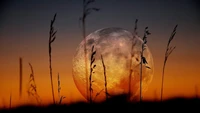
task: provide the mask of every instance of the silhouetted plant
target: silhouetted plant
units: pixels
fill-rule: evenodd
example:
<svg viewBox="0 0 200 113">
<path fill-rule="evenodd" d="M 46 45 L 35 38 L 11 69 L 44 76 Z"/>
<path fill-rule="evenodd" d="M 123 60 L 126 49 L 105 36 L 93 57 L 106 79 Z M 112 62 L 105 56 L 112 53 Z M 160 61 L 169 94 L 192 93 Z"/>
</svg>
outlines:
<svg viewBox="0 0 200 113">
<path fill-rule="evenodd" d="M 164 79 L 164 75 L 166 63 L 170 54 L 172 53 L 175 48 L 175 46 L 171 47 L 173 46 L 170 46 L 171 41 L 173 40 L 176 33 L 176 29 L 178 25 L 176 25 L 173 30 L 173 32 L 172 32 L 167 44 L 165 55 L 164 63 L 163 68 L 162 77 L 161 90 L 161 102 L 163 99 L 163 91 Z"/>
<path fill-rule="evenodd" d="M 137 20 L 136 18 L 135 23 L 134 32 L 134 36 L 138 34 L 137 29 L 138 18 Z"/>
<path fill-rule="evenodd" d="M 10 92 L 10 109 L 12 105 L 12 94 Z"/>
<path fill-rule="evenodd" d="M 50 75 L 51 83 L 52 93 L 53 103 L 55 104 L 54 90 L 53 83 L 52 74 L 52 70 L 51 61 L 52 63 L 51 58 L 51 54 L 52 50 L 51 45 L 55 40 L 56 39 L 56 35 L 57 31 L 54 31 L 54 29 L 53 25 L 56 19 L 56 15 L 58 14 L 55 14 L 53 18 L 53 21 L 52 19 L 50 25 L 49 40 L 49 61 Z"/>
<path fill-rule="evenodd" d="M 60 81 L 59 72 L 58 74 L 58 78 L 57 76 L 58 82 L 58 96 L 60 102 L 60 89 L 61 91 Z"/>
<path fill-rule="evenodd" d="M 106 68 L 104 63 L 103 56 L 101 54 L 101 59 L 103 67 L 104 73 L 104 78 L 105 86 L 105 90 L 106 100 L 108 100 L 108 94 L 107 87 L 107 83 L 106 72 Z"/>
<path fill-rule="evenodd" d="M 105 89 L 102 89 L 98 92 L 97 92 L 93 100 L 94 102 L 97 97 L 98 95 L 99 97 L 100 93 Z"/>
<path fill-rule="evenodd" d="M 90 8 L 88 7 L 89 5 L 90 4 L 96 1 L 94 0 L 83 0 L 83 11 L 82 15 L 79 19 L 80 22 L 81 20 L 82 26 L 82 33 L 84 40 L 84 44 L 85 42 L 84 47 L 84 51 L 85 65 L 85 70 L 86 74 L 85 72 L 86 82 L 86 96 L 88 101 L 88 69 L 87 58 L 86 43 L 86 38 L 85 33 L 86 35 L 86 29 L 85 25 L 86 17 L 90 14 L 91 14 L 92 11 L 98 11 L 101 9 L 97 8 Z"/>
<path fill-rule="evenodd" d="M 33 68 L 30 62 L 29 64 L 31 71 L 31 73 L 29 77 L 28 87 L 27 91 L 29 98 L 30 96 L 34 97 L 39 104 L 41 103 L 41 100 L 37 92 L 37 89 L 35 81 L 34 73 Z"/>
<path fill-rule="evenodd" d="M 147 62 L 145 57 L 144 57 L 143 53 L 146 48 L 147 38 L 147 36 L 151 34 L 148 30 L 148 27 L 146 27 L 144 33 L 142 46 L 141 55 L 140 69 L 140 103 L 142 100 L 142 67 L 144 63 L 145 67 L 150 69 L 151 68 L 145 65 L 148 64 L 148 62 Z"/>
<path fill-rule="evenodd" d="M 19 95 L 20 99 L 22 95 L 22 77 L 23 79 L 22 70 L 22 58 L 20 56 L 19 61 Z"/>
<path fill-rule="evenodd" d="M 59 100 L 59 104 L 61 104 L 63 99 L 67 97 L 64 96 L 61 96 L 60 94 L 61 88 L 60 81 L 59 72 L 58 75 L 58 94 Z"/>
<path fill-rule="evenodd" d="M 95 81 L 92 81 L 92 76 L 94 72 L 95 74 L 94 70 L 96 66 L 94 63 L 95 61 L 95 57 L 96 51 L 94 51 L 94 46 L 92 46 L 91 54 L 92 52 L 91 56 L 90 61 L 90 72 L 89 79 L 90 87 L 89 85 L 90 97 L 90 103 L 92 103 L 92 92 L 93 94 L 92 83 Z"/>
<path fill-rule="evenodd" d="M 133 36 L 132 42 L 131 49 L 130 55 L 131 53 L 130 62 L 130 67 L 129 80 L 129 90 L 128 95 L 130 101 L 131 95 L 131 81 L 133 69 L 132 68 L 132 59 L 134 55 L 133 53 L 133 49 L 136 43 L 134 43 L 135 34 L 136 36 L 137 34 L 137 24 L 138 20 L 136 18 L 135 23 L 135 24 Z"/>
</svg>

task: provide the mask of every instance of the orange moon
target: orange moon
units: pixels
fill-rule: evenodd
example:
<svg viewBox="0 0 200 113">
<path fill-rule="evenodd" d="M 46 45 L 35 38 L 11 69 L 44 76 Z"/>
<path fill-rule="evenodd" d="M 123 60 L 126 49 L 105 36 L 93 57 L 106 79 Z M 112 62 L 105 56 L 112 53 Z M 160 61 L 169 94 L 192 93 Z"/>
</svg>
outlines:
<svg viewBox="0 0 200 113">
<path fill-rule="evenodd" d="M 98 30 L 90 34 L 86 38 L 87 63 L 88 77 L 89 77 L 90 71 L 90 64 L 91 50 L 93 45 L 96 52 L 94 63 L 96 66 L 92 75 L 92 90 L 93 88 L 92 97 L 92 101 L 97 102 L 104 101 L 106 98 L 105 91 L 105 87 L 104 72 L 101 57 L 102 54 L 106 69 L 107 85 L 108 94 L 112 96 L 120 94 L 128 94 L 129 90 L 129 81 L 130 67 L 133 70 L 131 80 L 131 99 L 137 98 L 139 96 L 140 84 L 140 70 L 141 50 L 143 42 L 139 36 L 133 36 L 133 34 L 126 30 L 121 28 L 116 28 L 106 28 Z M 73 78 L 77 88 L 83 96 L 87 99 L 86 82 L 86 76 L 84 52 L 84 39 L 79 45 L 73 58 L 73 70 L 72 68 Z M 145 67 L 145 65 L 142 66 L 142 93 L 144 93 L 147 89 L 152 80 L 154 71 L 153 58 L 148 46 L 147 46 L 144 52 L 144 56 L 148 62 L 147 66 L 151 69 Z M 131 58 L 131 53 L 132 41 L 134 46 L 132 51 L 133 55 Z M 89 91 L 89 84 L 88 89 Z"/>
</svg>

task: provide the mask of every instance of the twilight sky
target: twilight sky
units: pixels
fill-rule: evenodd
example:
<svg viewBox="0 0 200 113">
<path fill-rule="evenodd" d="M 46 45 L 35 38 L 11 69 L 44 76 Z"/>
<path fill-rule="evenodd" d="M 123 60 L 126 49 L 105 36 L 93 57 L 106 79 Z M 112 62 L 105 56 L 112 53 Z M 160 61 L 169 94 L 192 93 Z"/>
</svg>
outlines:
<svg viewBox="0 0 200 113">
<path fill-rule="evenodd" d="M 82 13 L 82 0 L 1 0 L 0 5 L 0 78 L 0 107 L 9 105 L 9 97 L 12 92 L 13 104 L 16 105 L 27 102 L 26 86 L 30 72 L 29 62 L 33 65 L 38 92 L 44 103 L 52 102 L 50 84 L 48 54 L 48 42 L 50 22 L 56 12 L 57 16 L 55 28 L 58 31 L 56 40 L 52 45 L 52 61 L 55 90 L 57 86 L 57 73 L 60 72 L 61 84 L 62 89 L 61 93 L 66 96 L 65 102 L 70 102 L 79 100 L 83 100 L 83 96 L 78 91 L 75 86 L 72 76 L 72 59 L 76 49 L 83 38 L 81 36 L 81 31 L 78 20 Z M 148 39 L 148 45 L 152 53 L 154 61 L 154 77 L 150 85 L 148 90 L 144 95 L 144 99 L 152 99 L 159 98 L 163 60 L 166 46 L 169 37 L 175 25 L 178 24 L 177 33 L 173 41 L 172 45 L 176 45 L 176 48 L 169 58 L 166 67 L 166 76 L 164 90 L 164 98 L 176 96 L 194 96 L 195 92 L 195 85 L 200 86 L 200 75 L 199 62 L 200 53 L 198 49 L 200 48 L 200 31 L 200 12 L 198 0 L 95 0 L 97 1 L 90 6 L 101 8 L 100 12 L 95 12 L 88 16 L 86 21 L 87 35 L 95 30 L 107 27 L 120 27 L 132 31 L 134 27 L 134 23 L 135 19 L 138 19 L 138 27 L 139 35 L 143 36 L 144 27 L 148 26 L 151 34 Z M 19 57 L 23 57 L 23 98 L 19 101 Z M 57 91 L 55 91 L 56 98 L 57 100 Z"/>
</svg>

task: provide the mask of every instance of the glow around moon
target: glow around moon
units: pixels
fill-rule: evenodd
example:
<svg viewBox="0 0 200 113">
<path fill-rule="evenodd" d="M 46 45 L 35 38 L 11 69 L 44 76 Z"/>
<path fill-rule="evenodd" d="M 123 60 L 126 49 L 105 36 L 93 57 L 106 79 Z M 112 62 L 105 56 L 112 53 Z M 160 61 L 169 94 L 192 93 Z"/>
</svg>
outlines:
<svg viewBox="0 0 200 113">
<path fill-rule="evenodd" d="M 96 66 L 92 75 L 92 90 L 93 88 L 92 96 L 92 100 L 97 102 L 105 100 L 106 96 L 105 95 L 105 89 L 104 72 L 101 58 L 101 54 L 103 56 L 104 62 L 106 68 L 107 82 L 107 87 L 109 95 L 128 94 L 129 90 L 130 63 L 132 63 L 131 67 L 133 71 L 131 81 L 131 98 L 133 99 L 139 97 L 140 83 L 140 70 L 141 50 L 143 42 L 139 36 L 134 36 L 128 31 L 121 28 L 104 28 L 106 29 L 101 29 L 89 34 L 86 38 L 87 62 L 88 78 L 90 73 L 90 64 L 91 50 L 93 45 L 96 52 L 95 59 L 94 63 Z M 78 47 L 74 56 L 73 61 L 73 78 L 76 85 L 81 94 L 87 99 L 86 90 L 86 76 L 84 50 L 84 39 Z M 142 73 L 143 71 L 142 78 L 142 90 L 144 94 L 153 77 L 153 72 L 154 68 L 152 55 L 147 45 L 144 52 L 144 56 L 148 62 L 147 67 L 148 65 L 151 69 L 147 68 L 143 64 Z M 132 40 L 134 46 L 132 51 L 133 55 L 131 59 L 131 54 Z M 89 90 L 89 84 L 88 87 Z M 88 80 L 89 82 L 89 77 Z"/>
</svg>

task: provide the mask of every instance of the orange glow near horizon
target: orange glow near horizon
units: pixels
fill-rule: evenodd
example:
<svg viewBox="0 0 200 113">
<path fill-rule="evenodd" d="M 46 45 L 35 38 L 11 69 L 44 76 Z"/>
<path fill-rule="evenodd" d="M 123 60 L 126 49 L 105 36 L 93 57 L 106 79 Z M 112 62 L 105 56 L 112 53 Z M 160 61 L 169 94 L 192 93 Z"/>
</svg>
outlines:
<svg viewBox="0 0 200 113">
<path fill-rule="evenodd" d="M 194 90 L 196 84 L 200 78 L 197 74 L 199 72 L 198 67 L 193 64 L 188 62 L 181 59 L 179 61 L 177 54 L 178 50 L 173 52 L 167 63 L 165 72 L 164 95 L 165 99 L 172 97 L 180 96 L 187 97 L 193 97 L 195 94 L 195 88 Z M 23 80 L 22 97 L 23 98 L 19 99 L 19 66 L 17 57 L 13 57 L 7 61 L 0 61 L 5 63 L 1 65 L 0 68 L 1 69 L 0 74 L 3 75 L 3 79 L 0 80 L 0 89 L 1 93 L 0 94 L 1 100 L 0 107 L 7 106 L 8 108 L 9 104 L 10 92 L 12 95 L 12 106 L 16 106 L 29 103 L 31 99 L 27 95 L 26 91 L 27 87 L 28 78 L 31 72 L 28 64 L 28 60 L 25 56 L 23 59 Z M 72 76 L 72 61 L 73 55 L 71 55 L 71 59 L 66 59 L 58 57 L 54 53 L 52 60 L 54 87 L 55 97 L 58 102 L 57 85 L 57 76 L 58 72 L 60 73 L 61 87 L 61 95 L 66 96 L 66 98 L 62 101 L 65 103 L 69 103 L 77 101 L 85 101 L 84 97 L 80 94 L 75 85 Z M 50 83 L 49 70 L 48 66 L 49 64 L 47 55 L 44 57 L 40 57 L 40 59 L 35 59 L 31 61 L 34 71 L 38 94 L 39 94 L 42 100 L 42 104 L 47 104 L 52 103 L 52 97 Z M 144 95 L 144 99 L 151 100 L 155 100 L 155 99 L 159 100 L 160 96 L 160 90 L 162 66 L 163 63 L 162 58 L 156 58 L 161 55 L 152 52 L 154 60 L 154 76 L 152 81 L 147 91 Z M 35 99 L 30 103 L 36 104 Z M 70 53 L 73 54 L 75 51 L 72 50 Z M 183 64 L 191 65 L 187 67 L 187 66 Z"/>
</svg>

